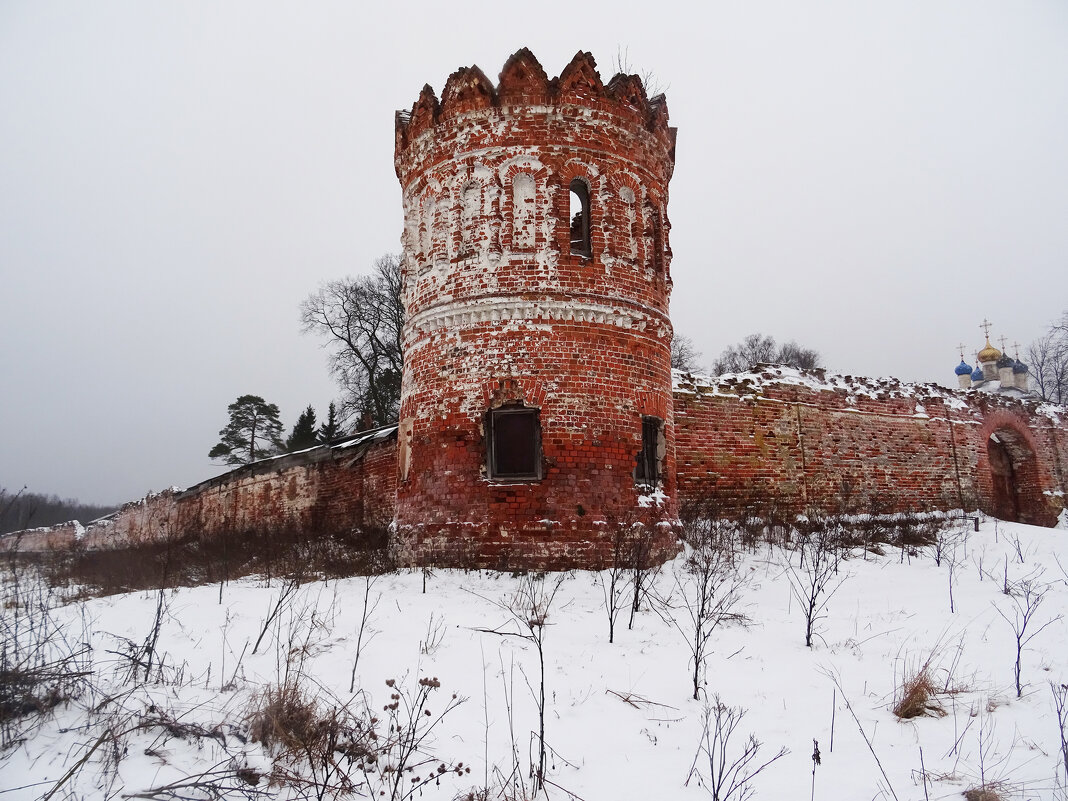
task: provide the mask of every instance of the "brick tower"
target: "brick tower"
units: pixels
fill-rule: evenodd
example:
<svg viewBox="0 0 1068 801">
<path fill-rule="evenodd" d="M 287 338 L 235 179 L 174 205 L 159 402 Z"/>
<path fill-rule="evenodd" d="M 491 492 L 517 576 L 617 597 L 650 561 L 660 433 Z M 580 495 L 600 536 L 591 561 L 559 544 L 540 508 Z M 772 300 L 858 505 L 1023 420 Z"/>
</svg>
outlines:
<svg viewBox="0 0 1068 801">
<path fill-rule="evenodd" d="M 406 310 L 395 550 L 402 563 L 506 569 L 596 567 L 611 563 L 617 532 L 642 532 L 655 560 L 675 553 L 675 476 L 670 352 L 668 183 L 673 170 L 675 137 L 663 95 L 648 99 L 639 77 L 619 74 L 603 85 L 591 54 L 581 53 L 552 81 L 528 49 L 509 58 L 495 87 L 478 67 L 460 68 L 447 79 L 440 101 L 426 85 L 410 113 L 397 113 L 395 159 L 405 212 L 403 298 Z"/>
</svg>

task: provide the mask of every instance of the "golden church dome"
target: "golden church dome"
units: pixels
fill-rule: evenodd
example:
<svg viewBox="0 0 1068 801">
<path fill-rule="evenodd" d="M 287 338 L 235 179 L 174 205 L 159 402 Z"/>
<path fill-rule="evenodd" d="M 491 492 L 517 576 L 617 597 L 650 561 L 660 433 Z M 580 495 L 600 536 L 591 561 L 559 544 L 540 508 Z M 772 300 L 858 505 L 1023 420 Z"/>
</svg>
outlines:
<svg viewBox="0 0 1068 801">
<path fill-rule="evenodd" d="M 988 338 L 985 347 L 977 353 L 979 363 L 996 362 L 1002 355 L 1001 351 L 991 345 Z"/>
</svg>

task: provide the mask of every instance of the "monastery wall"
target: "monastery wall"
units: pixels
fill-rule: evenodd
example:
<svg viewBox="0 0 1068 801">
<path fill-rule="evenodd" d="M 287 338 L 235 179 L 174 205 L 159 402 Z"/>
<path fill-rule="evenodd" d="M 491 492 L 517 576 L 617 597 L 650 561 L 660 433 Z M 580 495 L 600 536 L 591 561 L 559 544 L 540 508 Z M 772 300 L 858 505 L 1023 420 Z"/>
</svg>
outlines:
<svg viewBox="0 0 1068 801">
<path fill-rule="evenodd" d="M 172 488 L 123 505 L 117 512 L 83 527 L 75 522 L 27 531 L 0 539 L 0 551 L 46 552 L 78 545 L 90 549 L 118 549 L 185 538 L 204 538 L 248 531 L 301 531 L 312 537 L 340 535 L 359 529 L 380 529 L 388 526 L 394 515 L 397 453 L 394 427 L 332 447 L 323 447 L 250 464 L 185 490 Z"/>
<path fill-rule="evenodd" d="M 823 371 L 803 372 L 770 366 L 757 372 L 718 379 L 678 375 L 675 390 L 676 455 L 680 506 L 711 500 L 728 513 L 774 507 L 787 516 L 813 510 L 850 513 L 915 511 L 962 508 L 1042 525 L 1053 525 L 1064 504 L 1067 428 L 1051 406 L 978 394 L 963 395 L 932 385 L 908 385 L 892 380 L 824 376 Z M 999 498 L 988 445 L 991 435 L 999 435 L 1013 452 L 1016 508 L 1006 506 L 1012 499 Z"/>
<path fill-rule="evenodd" d="M 949 391 L 945 388 L 768 367 L 752 373 L 713 379 L 676 373 L 674 395 L 675 452 L 679 508 L 710 499 L 725 516 L 748 510 L 789 516 L 811 512 L 884 513 L 961 509 L 1041 525 L 1053 526 L 1065 507 L 1068 473 L 1068 415 L 1063 409 L 1035 401 Z M 298 530 L 310 537 L 386 529 L 394 520 L 399 456 L 394 427 L 330 448 L 319 448 L 243 467 L 184 491 L 170 489 L 124 505 L 116 514 L 83 527 L 73 522 L 0 538 L 0 551 L 44 552 L 78 545 L 93 549 L 120 548 L 177 537 L 206 537 L 245 530 Z M 532 561 L 550 567 L 563 548 L 571 564 L 595 566 L 603 562 L 602 540 L 561 522 L 563 515 L 528 520 L 520 548 L 507 536 L 479 538 L 480 562 L 505 569 Z M 472 525 L 449 517 L 449 510 L 467 498 L 459 487 L 450 504 L 423 509 L 436 534 L 424 541 L 429 553 L 469 548 Z M 545 492 L 543 485 L 527 484 L 500 492 Z M 581 486 L 584 493 L 598 492 L 598 478 L 590 475 Z M 437 465 L 442 472 L 450 470 L 448 451 Z M 604 531 L 621 521 L 601 519 Z M 1005 450 L 991 447 L 994 436 Z"/>
</svg>

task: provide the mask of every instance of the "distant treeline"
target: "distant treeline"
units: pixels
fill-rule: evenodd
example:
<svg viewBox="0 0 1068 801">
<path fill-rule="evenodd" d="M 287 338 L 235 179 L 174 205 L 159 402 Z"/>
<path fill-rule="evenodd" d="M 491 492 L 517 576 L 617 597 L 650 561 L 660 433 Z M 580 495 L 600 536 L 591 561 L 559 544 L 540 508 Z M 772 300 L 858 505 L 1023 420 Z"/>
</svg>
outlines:
<svg viewBox="0 0 1068 801">
<path fill-rule="evenodd" d="M 85 523 L 115 511 L 118 507 L 84 504 L 75 499 L 63 499 L 55 495 L 45 495 L 27 492 L 13 492 L 0 487 L 0 535 L 24 529 L 52 525 L 72 520 L 76 520 Z"/>
</svg>

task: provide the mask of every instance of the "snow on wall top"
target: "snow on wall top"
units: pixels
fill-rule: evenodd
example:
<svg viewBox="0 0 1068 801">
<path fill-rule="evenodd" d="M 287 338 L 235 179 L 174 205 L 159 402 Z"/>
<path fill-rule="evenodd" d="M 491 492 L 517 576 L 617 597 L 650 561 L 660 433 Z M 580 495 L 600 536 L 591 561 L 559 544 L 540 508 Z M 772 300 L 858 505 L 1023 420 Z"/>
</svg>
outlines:
<svg viewBox="0 0 1068 801">
<path fill-rule="evenodd" d="M 334 458 L 342 454 L 347 454 L 352 458 L 360 458 L 364 451 L 349 452 L 359 446 L 369 446 L 396 437 L 397 423 L 386 426 L 362 432 L 325 445 L 318 445 L 299 451 L 278 454 L 243 465 L 197 484 L 182 492 L 186 495 L 195 494 L 209 487 L 224 484 L 242 475 L 250 475 L 304 465 L 309 465 Z"/>
<path fill-rule="evenodd" d="M 814 393 L 825 392 L 835 393 L 849 405 L 856 405 L 858 400 L 881 401 L 913 399 L 918 402 L 942 401 L 946 408 L 963 411 L 973 407 L 966 400 L 974 392 L 952 390 L 933 383 L 918 384 L 903 382 L 895 378 L 884 377 L 876 378 L 828 373 L 822 369 L 799 369 L 784 365 L 758 364 L 749 371 L 712 376 L 705 374 L 673 370 L 673 393 L 678 394 L 696 394 L 726 397 L 742 397 L 765 398 L 782 394 L 782 390 L 791 387 L 801 387 Z M 984 395 L 986 402 L 994 400 L 1016 404 L 1023 403 L 1032 412 L 1042 414 L 1058 422 L 1065 412 L 1063 408 L 1028 398 L 1002 398 L 988 393 Z"/>
</svg>

